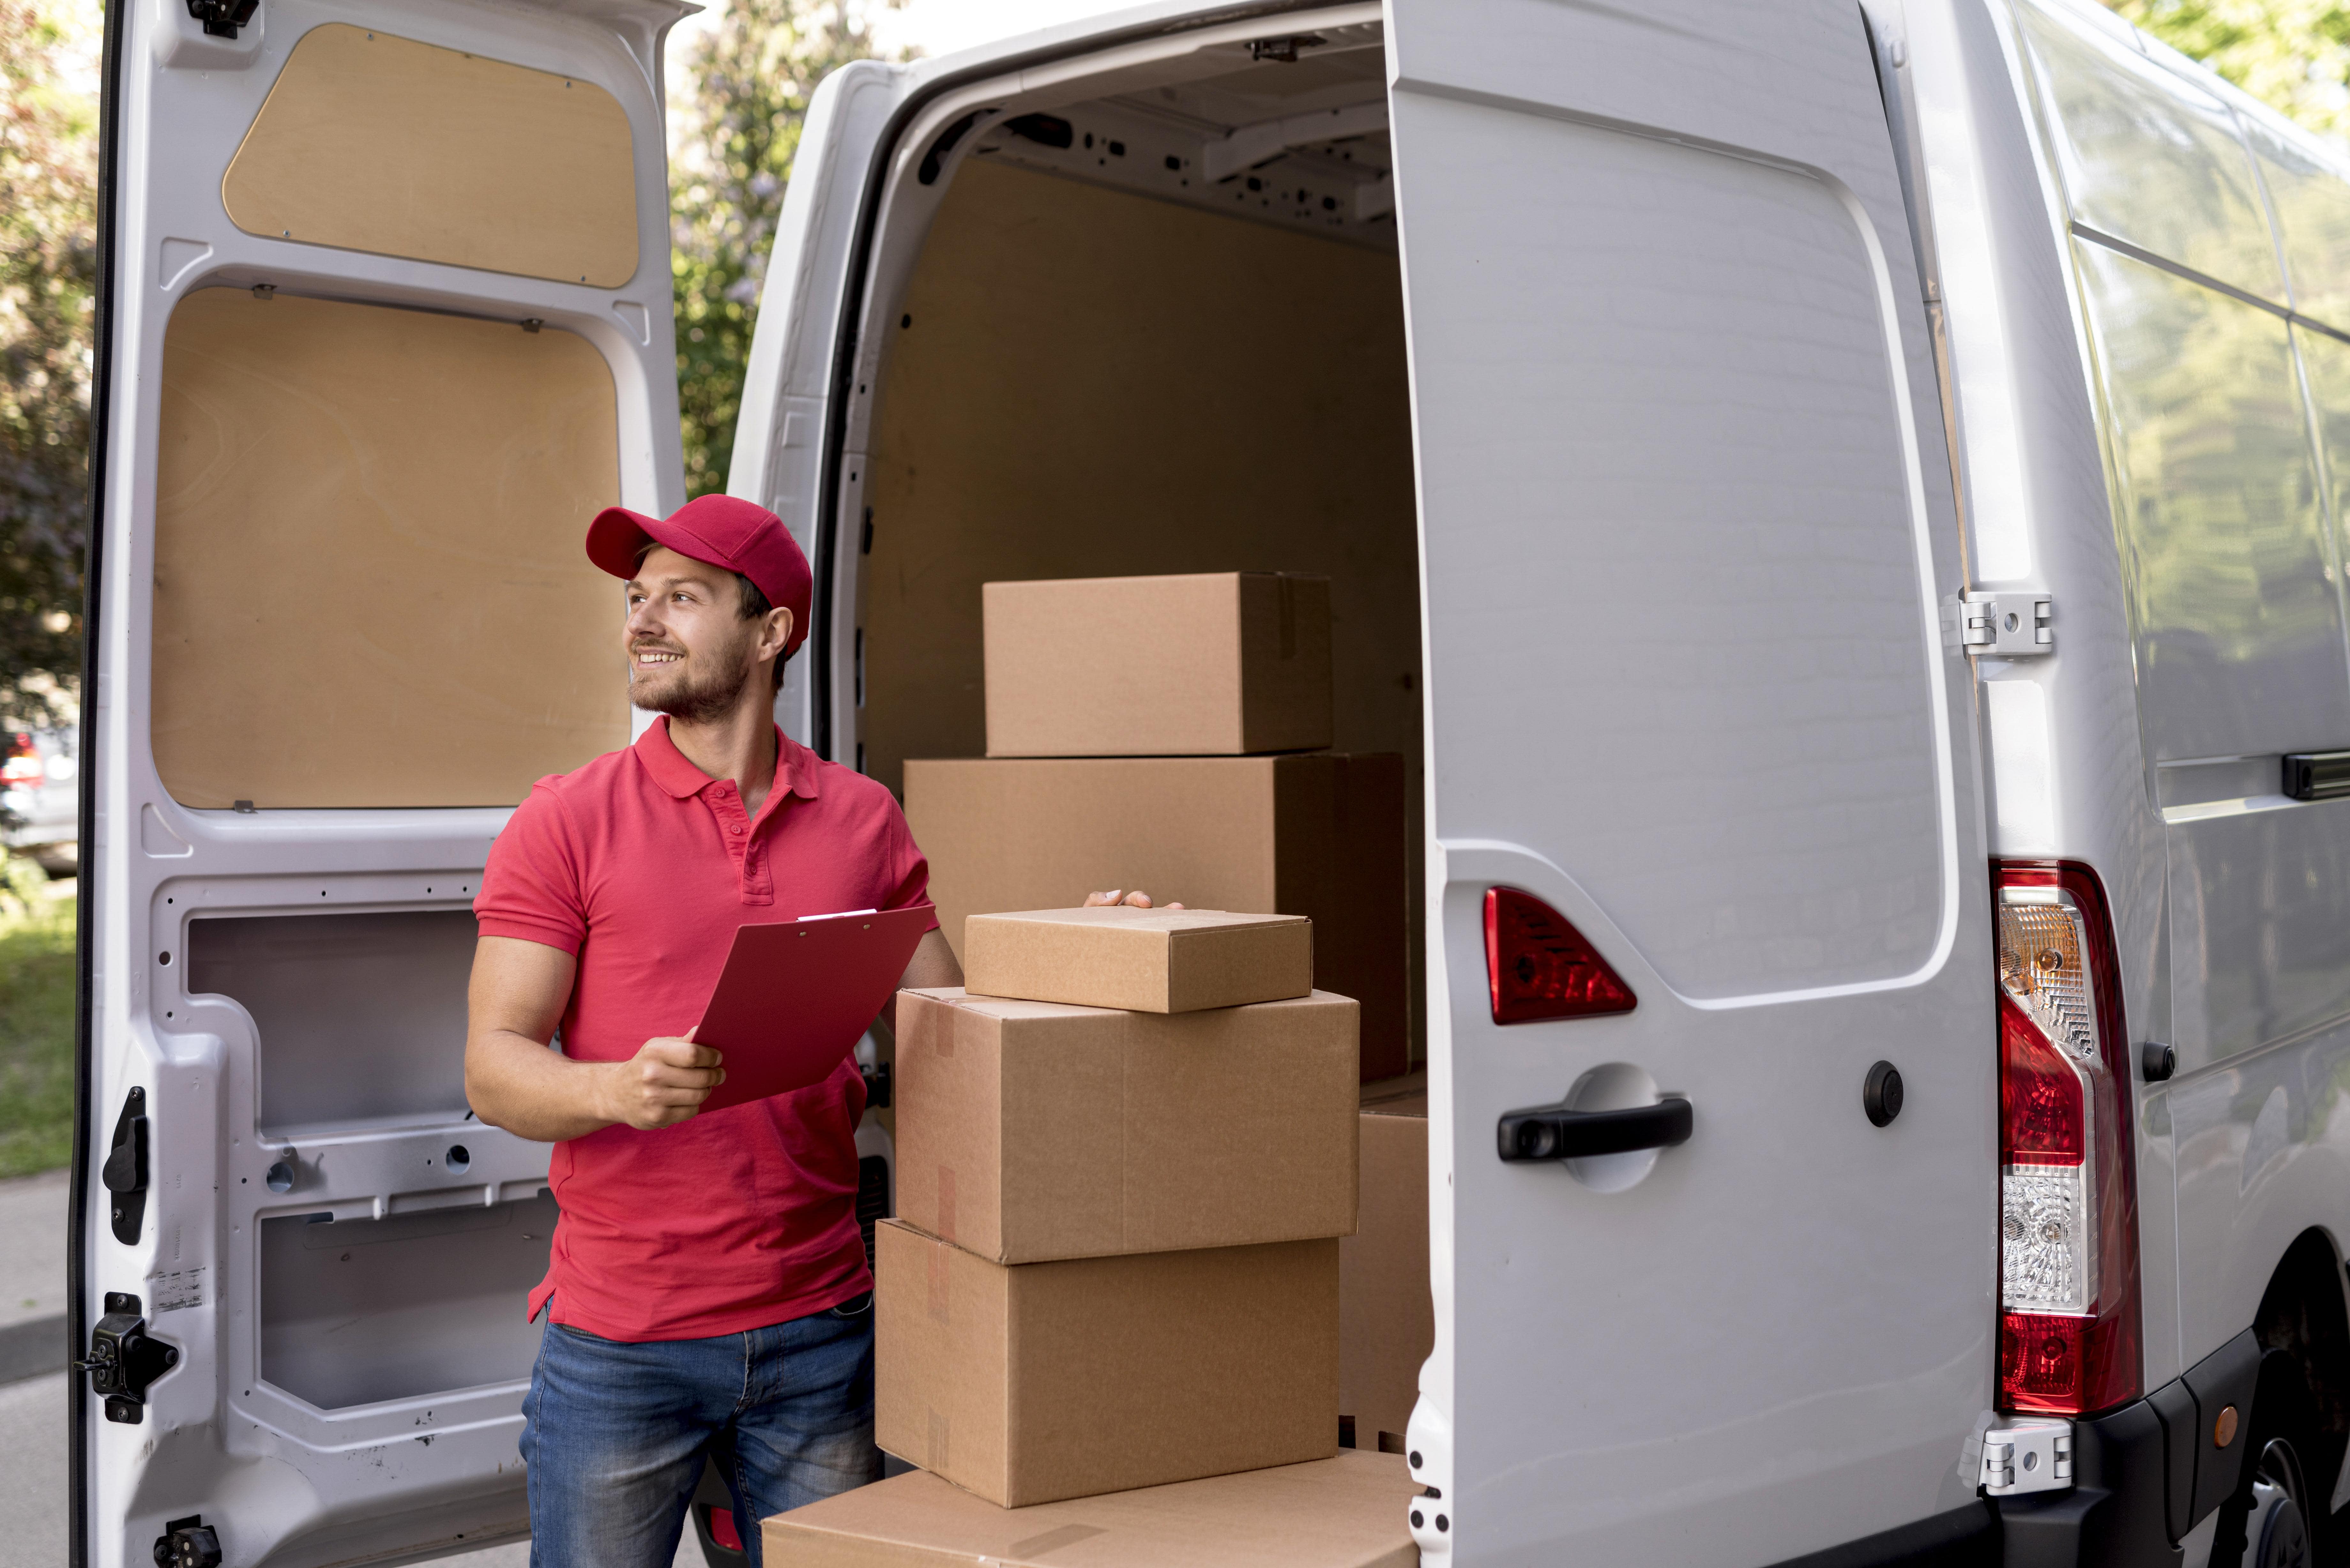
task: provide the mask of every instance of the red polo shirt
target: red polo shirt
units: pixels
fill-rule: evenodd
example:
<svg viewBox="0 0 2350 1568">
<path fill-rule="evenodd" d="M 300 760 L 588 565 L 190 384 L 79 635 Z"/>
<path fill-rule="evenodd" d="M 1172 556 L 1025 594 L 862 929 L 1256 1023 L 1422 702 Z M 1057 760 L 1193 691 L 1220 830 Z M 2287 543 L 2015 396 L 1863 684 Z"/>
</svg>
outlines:
<svg viewBox="0 0 2350 1568">
<path fill-rule="evenodd" d="M 561 1049 L 574 1060 L 625 1061 L 652 1037 L 681 1034 L 699 1020 L 739 926 L 852 909 L 905 908 L 926 899 L 927 866 L 888 789 L 781 736 L 775 783 L 754 818 L 733 782 L 709 778 L 676 750 L 662 717 L 630 747 L 538 782 L 492 847 L 475 908 L 481 935 L 534 940 L 576 955 L 577 978 L 561 1023 Z M 699 1116 L 659 1131 L 616 1126 L 555 1145 L 549 1176 L 560 1210 L 547 1276 L 529 1298 L 532 1316 L 553 1296 L 552 1320 L 627 1343 L 706 1337 L 772 1324 L 830 1307 L 871 1288 L 853 1204 L 858 1179 L 853 1132 L 864 1108 L 864 1086 L 852 1061 L 829 1079 L 808 1089 Z"/>
</svg>

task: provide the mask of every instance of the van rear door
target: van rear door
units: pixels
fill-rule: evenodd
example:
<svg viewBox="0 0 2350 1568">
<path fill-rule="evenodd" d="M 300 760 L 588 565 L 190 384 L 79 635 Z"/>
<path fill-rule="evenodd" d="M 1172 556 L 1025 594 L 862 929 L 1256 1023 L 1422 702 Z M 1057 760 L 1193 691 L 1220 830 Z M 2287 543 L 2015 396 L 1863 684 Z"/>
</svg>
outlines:
<svg viewBox="0 0 2350 1568">
<path fill-rule="evenodd" d="M 75 1561 L 328 1563 L 461 1549 L 525 1531 L 517 1414 L 538 1335 L 523 1314 L 549 1248 L 548 1150 L 471 1121 L 461 1075 L 473 898 L 488 845 L 532 782 L 629 742 L 618 587 L 583 559 L 584 522 L 605 504 L 665 512 L 681 501 L 660 80 L 662 33 L 688 7 L 660 0 L 395 4 L 365 0 L 176 0 L 107 8 L 105 175 L 84 765 L 83 1038 L 73 1253 L 75 1336 L 94 1370 L 78 1379 L 72 1446 Z"/>
<path fill-rule="evenodd" d="M 1433 1270 L 1440 1329 L 1411 1430 L 1422 1552 L 1476 1562 L 1764 1564 L 1977 1504 L 1960 1449 L 1992 1390 L 1997 1301 L 1994 981 L 1968 666 L 1940 639 L 1937 603 L 1962 585 L 1953 496 L 1916 265 L 1866 30 L 1850 0 L 1566 7 L 1536 0 L 1392 0 L 1389 67 L 1425 557 L 1433 836 L 1430 937 Z M 1630 1110 L 1674 1097 L 1691 1107 L 1685 1143 L 1586 1159 L 1503 1159 L 1502 1124 L 1513 1112 Z M 1576 932 L 1631 991 L 1631 1011 L 1496 1023 L 1496 1002 L 1604 1001 L 1570 950 Z M 1880 1061 L 1898 1069 L 1907 1104 L 1880 1127 L 1864 1092 Z"/>
</svg>

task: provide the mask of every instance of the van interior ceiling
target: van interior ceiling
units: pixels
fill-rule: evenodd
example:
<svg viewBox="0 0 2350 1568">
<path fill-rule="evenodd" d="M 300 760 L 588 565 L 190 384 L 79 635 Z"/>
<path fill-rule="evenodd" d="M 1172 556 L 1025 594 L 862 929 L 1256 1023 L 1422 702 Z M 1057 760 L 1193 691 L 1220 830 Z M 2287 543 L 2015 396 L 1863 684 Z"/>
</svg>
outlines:
<svg viewBox="0 0 2350 1568">
<path fill-rule="evenodd" d="M 1014 98 L 924 131 L 920 160 L 904 153 L 875 256 L 866 363 L 873 367 L 862 519 L 844 533 L 843 561 L 854 570 L 853 708 L 836 753 L 902 794 L 905 760 L 984 754 L 981 585 L 987 581 L 1247 570 L 1322 574 L 1331 580 L 1336 750 L 1405 756 L 1409 822 L 1419 823 L 1423 749 L 1415 492 L 1403 316 L 1379 32 L 1376 25 L 1312 35 L 1253 59 L 1247 46 L 1201 50 L 1111 79 L 1064 84 L 1050 103 Z M 1415 1060 L 1424 1038 L 1419 964 L 1421 873 L 1416 854 L 1409 861 Z"/>
</svg>

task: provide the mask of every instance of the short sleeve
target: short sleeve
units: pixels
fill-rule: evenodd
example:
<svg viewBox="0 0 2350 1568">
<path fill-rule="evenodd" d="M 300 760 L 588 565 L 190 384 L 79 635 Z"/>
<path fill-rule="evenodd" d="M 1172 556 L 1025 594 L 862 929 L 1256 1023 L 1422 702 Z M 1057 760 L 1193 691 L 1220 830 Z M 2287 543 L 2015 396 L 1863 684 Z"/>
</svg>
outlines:
<svg viewBox="0 0 2350 1568">
<path fill-rule="evenodd" d="M 878 908 L 889 909 L 906 909 L 929 901 L 927 860 L 913 838 L 900 809 L 887 794 L 889 811 L 886 839 L 888 867 L 885 875 L 890 888 Z M 925 929 L 941 929 L 934 911 Z"/>
<path fill-rule="evenodd" d="M 480 936 L 529 940 L 577 956 L 587 933 L 587 914 L 578 844 L 567 813 L 547 781 L 542 780 L 515 812 L 489 851 L 480 892 L 473 904 Z"/>
</svg>

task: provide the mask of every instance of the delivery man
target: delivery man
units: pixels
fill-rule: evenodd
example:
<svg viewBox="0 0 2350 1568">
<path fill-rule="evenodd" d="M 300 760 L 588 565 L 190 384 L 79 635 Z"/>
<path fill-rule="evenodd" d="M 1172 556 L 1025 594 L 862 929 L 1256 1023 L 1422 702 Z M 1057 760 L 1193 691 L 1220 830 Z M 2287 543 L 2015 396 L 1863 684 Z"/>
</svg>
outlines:
<svg viewBox="0 0 2350 1568">
<path fill-rule="evenodd" d="M 475 907 L 480 932 L 469 997 L 467 1097 L 481 1121 L 553 1144 L 549 1182 L 560 1209 L 547 1274 L 528 1303 L 548 1315 L 521 1435 L 536 1568 L 668 1568 L 707 1446 L 730 1438 L 735 1517 L 748 1523 L 879 1478 L 872 1409 L 872 1284 L 854 1210 L 864 1086 L 852 1059 L 817 1086 L 697 1116 L 697 1106 L 725 1075 L 720 1054 L 688 1038 L 742 924 L 925 902 L 928 867 L 888 789 L 782 736 L 772 712 L 785 662 L 806 637 L 813 583 L 806 559 L 776 516 L 742 499 L 706 495 L 662 520 L 608 508 L 588 529 L 589 559 L 627 584 L 624 639 L 631 704 L 661 714 L 633 745 L 538 783 L 492 848 Z M 906 986 L 959 985 L 960 967 L 934 921 L 904 973 Z M 761 1558 L 757 1531 L 743 1530 L 751 1561 Z"/>
</svg>

